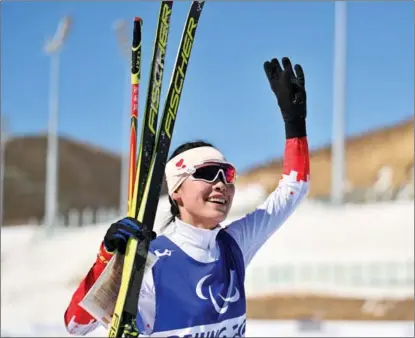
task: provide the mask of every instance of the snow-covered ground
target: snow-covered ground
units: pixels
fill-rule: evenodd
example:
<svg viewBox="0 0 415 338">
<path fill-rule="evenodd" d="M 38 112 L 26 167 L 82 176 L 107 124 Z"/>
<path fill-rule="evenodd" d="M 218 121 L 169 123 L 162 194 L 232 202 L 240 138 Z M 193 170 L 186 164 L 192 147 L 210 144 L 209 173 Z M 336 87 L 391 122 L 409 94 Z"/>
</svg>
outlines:
<svg viewBox="0 0 415 338">
<path fill-rule="evenodd" d="M 74 229 L 57 229 L 51 238 L 37 228 L 26 226 L 1 229 L 1 336 L 67 336 L 63 326 L 63 314 L 72 294 L 80 280 L 87 272 L 95 258 L 100 242 L 109 224 L 101 224 Z M 373 260 L 380 262 L 391 260 L 398 262 L 414 261 L 414 208 L 413 201 L 396 203 L 332 208 L 306 201 L 281 229 L 269 241 L 261 250 L 252 263 L 252 267 L 266 267 L 273 264 L 309 262 L 363 262 Z M 248 320 L 247 335 L 254 336 L 274 336 L 301 335 L 295 328 L 295 323 L 291 322 L 268 323 Z M 385 327 L 381 328 L 379 323 L 368 325 L 365 330 L 349 323 L 347 332 L 341 336 L 374 336 L 378 331 L 385 336 L 398 336 L 391 331 L 402 330 L 413 333 L 413 323 L 385 323 Z M 413 287 L 400 290 L 399 293 L 413 296 Z M 90 336 L 106 336 L 105 329 L 99 329 Z M 340 330 L 338 324 L 332 323 L 330 331 Z M 248 293 L 254 296 L 254 289 L 248 286 Z M 342 293 L 342 289 L 332 289 L 332 291 Z M 320 336 L 326 335 L 320 332 Z M 405 336 L 402 332 L 399 336 Z"/>
</svg>

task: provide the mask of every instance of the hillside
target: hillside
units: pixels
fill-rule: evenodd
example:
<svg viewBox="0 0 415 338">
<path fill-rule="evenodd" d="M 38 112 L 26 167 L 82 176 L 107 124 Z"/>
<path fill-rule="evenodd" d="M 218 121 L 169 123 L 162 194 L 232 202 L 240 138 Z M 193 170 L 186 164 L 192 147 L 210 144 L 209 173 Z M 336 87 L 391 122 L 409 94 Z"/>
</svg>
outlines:
<svg viewBox="0 0 415 338">
<path fill-rule="evenodd" d="M 348 138 L 346 142 L 346 178 L 350 186 L 354 189 L 364 189 L 373 185 L 376 180 L 379 170 L 384 166 L 390 166 L 393 171 L 392 185 L 396 188 L 408 180 L 409 173 L 414 166 L 414 119 L 411 118 L 399 124 Z M 312 180 L 309 197 L 325 197 L 330 194 L 331 184 L 331 147 L 325 147 L 310 152 L 310 164 Z M 282 172 L 282 158 L 249 170 L 239 179 L 239 184 L 244 185 L 253 182 L 257 182 L 264 186 L 268 192 L 272 191 L 277 184 Z"/>
<path fill-rule="evenodd" d="M 96 208 L 101 206 L 117 208 L 119 204 L 120 157 L 103 149 L 61 137 L 59 143 L 59 195 L 60 211 L 64 213 L 71 208 L 82 209 L 86 207 Z M 44 206 L 46 136 L 26 136 L 12 139 L 7 143 L 5 155 L 4 212 L 4 224 L 10 225 L 25 222 L 31 217 L 42 218 Z M 355 188 L 363 188 L 372 185 L 380 168 L 386 164 L 392 166 L 394 173 L 393 183 L 397 186 L 404 182 L 414 162 L 414 135 L 413 118 L 398 125 L 351 138 L 347 140 L 347 177 Z M 331 163 L 330 156 L 331 152 L 329 148 L 323 148 L 311 152 L 312 183 L 310 197 L 323 197 L 328 195 L 330 191 Z M 237 183 L 242 185 L 254 182 L 260 183 L 269 191 L 274 189 L 281 174 L 282 161 L 279 159 L 244 172 Z M 162 194 L 166 194 L 166 187 L 163 183 Z"/>
<path fill-rule="evenodd" d="M 60 212 L 64 214 L 71 208 L 82 209 L 89 207 L 93 209 L 100 207 L 118 208 L 120 192 L 120 156 L 98 147 L 72 140 L 65 137 L 59 137 L 59 177 L 58 188 Z M 44 207 L 46 152 L 47 140 L 46 136 L 31 135 L 12 139 L 6 145 L 5 157 L 4 208 L 4 219 L 3 224 L 12 225 L 27 222 L 30 217 L 42 218 L 44 213 Z M 163 184 L 161 193 L 165 193 L 166 189 Z"/>
<path fill-rule="evenodd" d="M 84 144 L 80 144 L 65 138 L 59 138 L 59 196 L 60 210 L 65 211 L 72 207 L 77 208 L 102 206 L 114 206 L 118 204 L 119 190 L 120 161 L 117 156 L 108 153 Z M 5 176 L 4 195 L 5 199 L 4 212 L 4 224 L 15 224 L 27 221 L 29 217 L 41 218 L 43 214 L 44 204 L 46 144 L 46 136 L 27 136 L 10 140 L 6 147 L 5 156 Z"/>
</svg>

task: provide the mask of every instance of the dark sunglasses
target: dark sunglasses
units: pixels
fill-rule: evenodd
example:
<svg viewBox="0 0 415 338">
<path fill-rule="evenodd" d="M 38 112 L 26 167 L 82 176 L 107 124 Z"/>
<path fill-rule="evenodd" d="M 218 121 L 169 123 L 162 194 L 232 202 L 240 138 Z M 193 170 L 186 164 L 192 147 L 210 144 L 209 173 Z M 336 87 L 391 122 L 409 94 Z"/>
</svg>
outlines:
<svg viewBox="0 0 415 338">
<path fill-rule="evenodd" d="M 194 180 L 201 180 L 206 182 L 211 183 L 215 182 L 218 178 L 221 172 L 222 176 L 227 184 L 234 184 L 236 180 L 236 170 L 233 166 L 229 164 L 222 163 L 220 164 L 207 164 L 200 167 L 196 168 L 195 172 L 191 175 Z"/>
</svg>

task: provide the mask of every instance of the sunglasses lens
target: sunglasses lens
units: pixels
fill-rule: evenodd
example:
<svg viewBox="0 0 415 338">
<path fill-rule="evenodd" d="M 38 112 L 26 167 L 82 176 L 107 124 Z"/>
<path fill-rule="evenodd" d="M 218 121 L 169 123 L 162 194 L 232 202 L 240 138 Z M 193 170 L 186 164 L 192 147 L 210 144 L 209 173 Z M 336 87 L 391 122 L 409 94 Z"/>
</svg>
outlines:
<svg viewBox="0 0 415 338">
<path fill-rule="evenodd" d="M 227 183 L 234 183 L 236 179 L 236 170 L 235 168 L 231 166 L 227 166 L 227 169 L 224 171 L 225 173 Z"/>
<path fill-rule="evenodd" d="M 194 174 L 193 175 L 194 178 L 197 179 L 202 179 L 208 181 L 213 181 L 216 177 L 220 168 L 219 166 L 215 166 L 211 165 L 213 166 L 206 166 L 198 168 Z"/>
<path fill-rule="evenodd" d="M 192 176 L 196 179 L 200 179 L 212 182 L 213 181 L 217 178 L 218 174 L 218 173 L 222 169 L 225 174 L 225 176 L 226 182 L 230 184 L 235 182 L 236 174 L 236 169 L 229 165 L 208 165 L 198 168 L 196 171 Z"/>
</svg>

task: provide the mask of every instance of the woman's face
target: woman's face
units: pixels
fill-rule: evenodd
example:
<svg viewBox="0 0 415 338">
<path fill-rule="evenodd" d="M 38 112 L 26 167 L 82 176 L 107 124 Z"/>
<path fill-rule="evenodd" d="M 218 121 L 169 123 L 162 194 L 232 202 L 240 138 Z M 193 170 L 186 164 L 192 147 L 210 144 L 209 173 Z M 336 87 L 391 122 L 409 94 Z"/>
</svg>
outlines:
<svg viewBox="0 0 415 338">
<path fill-rule="evenodd" d="M 214 182 L 210 183 L 200 180 L 195 180 L 191 177 L 187 178 L 176 192 L 172 196 L 178 205 L 180 210 L 180 217 L 182 221 L 199 228 L 212 229 L 216 227 L 219 223 L 224 221 L 231 207 L 235 192 L 235 188 L 234 184 L 226 184 L 223 177 L 220 173 Z"/>
</svg>

